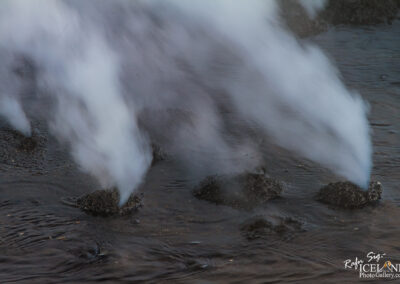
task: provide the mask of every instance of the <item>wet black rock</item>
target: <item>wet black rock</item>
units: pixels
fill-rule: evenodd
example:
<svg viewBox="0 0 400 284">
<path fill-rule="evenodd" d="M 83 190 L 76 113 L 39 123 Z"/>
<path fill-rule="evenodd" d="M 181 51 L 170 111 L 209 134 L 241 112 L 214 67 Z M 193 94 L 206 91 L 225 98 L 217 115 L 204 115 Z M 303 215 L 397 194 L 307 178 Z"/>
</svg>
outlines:
<svg viewBox="0 0 400 284">
<path fill-rule="evenodd" d="M 125 204 L 121 208 L 119 205 L 120 196 L 117 188 L 112 190 L 98 190 L 89 194 L 84 195 L 76 200 L 76 206 L 86 212 L 93 215 L 100 216 L 124 215 L 128 215 L 138 210 L 142 205 L 142 197 L 140 196 L 132 195 Z"/>
<path fill-rule="evenodd" d="M 240 175 L 232 176 L 228 175 L 220 176 L 210 176 L 205 178 L 195 189 L 193 193 L 198 199 L 205 200 L 220 205 L 227 205 L 236 208 L 250 209 L 269 200 L 279 197 L 285 187 L 283 183 L 275 179 L 269 177 L 262 173 L 246 173 Z"/>
<path fill-rule="evenodd" d="M 380 200 L 383 190 L 382 183 L 374 181 L 371 182 L 367 191 L 362 189 L 356 185 L 350 182 L 341 182 L 331 183 L 326 186 L 321 188 L 317 196 L 317 200 L 321 201 L 321 202 L 339 207 L 348 209 L 352 209 L 361 208 L 369 204 L 375 203 L 376 201 Z"/>
<path fill-rule="evenodd" d="M 276 218 L 276 220 L 272 220 L 270 221 L 261 216 L 257 216 L 250 219 L 243 223 L 240 229 L 243 235 L 249 240 L 264 238 L 270 236 L 277 236 L 284 239 L 289 239 L 297 232 L 305 231 L 302 227 L 302 223 L 299 221 L 290 217 L 280 218 Z"/>
</svg>

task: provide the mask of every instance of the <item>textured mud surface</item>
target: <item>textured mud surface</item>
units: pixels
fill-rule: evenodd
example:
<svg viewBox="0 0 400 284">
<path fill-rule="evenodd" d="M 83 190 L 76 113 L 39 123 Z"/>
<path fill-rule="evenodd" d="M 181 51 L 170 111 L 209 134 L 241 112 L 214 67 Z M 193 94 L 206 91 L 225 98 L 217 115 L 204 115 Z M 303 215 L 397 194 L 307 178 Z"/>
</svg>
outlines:
<svg viewBox="0 0 400 284">
<path fill-rule="evenodd" d="M 267 220 L 265 217 L 259 216 L 255 216 L 244 222 L 240 229 L 245 237 L 250 240 L 265 238 L 272 238 L 277 237 L 284 240 L 289 240 L 294 237 L 295 234 L 303 231 L 302 224 L 301 222 L 297 220 L 290 217 L 282 218 L 271 218 L 271 220 Z"/>
<path fill-rule="evenodd" d="M 132 213 L 137 211 L 142 205 L 142 198 L 133 194 L 123 206 L 119 206 L 120 197 L 119 192 L 115 189 L 111 190 L 99 190 L 81 197 L 76 200 L 76 206 L 88 213 L 93 215 L 106 216 L 120 215 L 120 216 L 132 214 Z"/>
<path fill-rule="evenodd" d="M 17 131 L 13 130 L 8 127 L 2 127 L 0 130 L 0 162 L 15 167 L 32 168 L 32 160 L 38 166 L 43 165 L 45 159 L 47 138 L 39 133 L 39 130 L 34 130 L 31 137 L 26 137 L 22 134 Z"/>
<path fill-rule="evenodd" d="M 210 176 L 205 178 L 195 189 L 193 193 L 195 197 L 220 205 L 227 205 L 237 208 L 250 209 L 260 204 L 264 204 L 269 200 L 279 197 L 285 187 L 284 183 L 269 177 L 262 173 L 261 174 L 251 173 L 247 173 L 235 176 Z"/>
<path fill-rule="evenodd" d="M 337 207 L 346 208 L 350 209 L 361 208 L 369 204 L 372 204 L 381 199 L 383 188 L 381 182 L 371 182 L 367 191 L 360 188 L 352 183 L 348 182 L 337 182 L 335 183 L 331 183 L 321 189 L 317 195 L 317 199 L 321 202 L 337 206 Z"/>
</svg>

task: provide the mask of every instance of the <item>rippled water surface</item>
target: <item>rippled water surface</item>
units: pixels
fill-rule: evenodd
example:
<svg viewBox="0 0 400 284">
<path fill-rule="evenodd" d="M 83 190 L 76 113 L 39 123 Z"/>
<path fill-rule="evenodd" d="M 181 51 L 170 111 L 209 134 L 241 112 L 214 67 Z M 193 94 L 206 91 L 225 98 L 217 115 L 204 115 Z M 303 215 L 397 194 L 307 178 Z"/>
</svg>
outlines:
<svg viewBox="0 0 400 284">
<path fill-rule="evenodd" d="M 359 280 L 356 271 L 344 270 L 344 259 L 364 258 L 368 251 L 383 252 L 393 262 L 400 262 L 400 78 L 400 20 L 391 25 L 361 28 L 338 27 L 311 39 L 323 48 L 336 62 L 348 86 L 359 91 L 371 106 L 370 120 L 373 130 L 374 158 L 373 179 L 381 181 L 384 187 L 383 200 L 378 205 L 358 210 L 342 210 L 331 208 L 314 200 L 315 194 L 322 185 L 338 178 L 310 162 L 294 157 L 279 149 L 266 147 L 265 152 L 270 158 L 266 167 L 269 174 L 286 182 L 289 187 L 280 198 L 250 210 L 238 210 L 225 206 L 219 206 L 194 198 L 190 190 L 198 181 L 190 179 L 178 170 L 171 161 L 160 162 L 151 169 L 141 190 L 144 194 L 144 207 L 134 216 L 105 218 L 89 216 L 75 208 L 60 203 L 62 197 L 77 196 L 97 189 L 95 183 L 76 169 L 63 148 L 50 138 L 40 124 L 36 126 L 40 142 L 33 152 L 25 153 L 11 144 L 16 138 L 4 125 L 1 129 L 0 138 L 3 149 L 0 158 L 0 282 L 50 283 L 65 282 L 81 283 L 98 281 L 111 282 L 196 283 L 270 283 L 282 281 L 311 283 L 323 281 L 327 283 L 355 282 Z M 300 224 L 282 233 L 270 232 L 259 238 L 250 238 L 239 228 L 256 215 L 279 223 L 289 217 Z"/>
</svg>

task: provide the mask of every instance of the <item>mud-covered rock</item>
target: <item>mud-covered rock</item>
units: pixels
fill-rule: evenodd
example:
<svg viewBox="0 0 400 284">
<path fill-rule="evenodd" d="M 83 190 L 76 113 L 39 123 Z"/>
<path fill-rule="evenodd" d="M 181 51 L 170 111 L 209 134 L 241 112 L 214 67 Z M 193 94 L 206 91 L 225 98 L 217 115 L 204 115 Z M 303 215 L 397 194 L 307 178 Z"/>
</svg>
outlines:
<svg viewBox="0 0 400 284">
<path fill-rule="evenodd" d="M 243 189 L 245 194 L 249 199 L 253 200 L 257 200 L 263 202 L 279 197 L 282 192 L 284 188 L 284 184 L 276 179 L 268 177 L 264 174 L 254 174 L 250 173 L 244 176 L 245 181 L 245 185 Z"/>
<path fill-rule="evenodd" d="M 47 138 L 39 133 L 38 129 L 34 129 L 31 137 L 28 137 L 15 130 L 3 126 L 0 130 L 0 163 L 23 168 L 40 168 L 44 163 L 47 142 Z"/>
<path fill-rule="evenodd" d="M 132 195 L 124 205 L 120 207 L 119 204 L 120 197 L 119 193 L 117 189 L 111 190 L 98 190 L 91 193 L 85 195 L 81 197 L 76 200 L 76 206 L 86 212 L 93 215 L 103 216 L 122 215 L 127 215 L 132 213 L 138 210 L 142 205 L 142 197 L 140 196 Z"/>
<path fill-rule="evenodd" d="M 251 209 L 251 208 L 266 202 L 269 200 L 279 197 L 285 186 L 283 183 L 264 174 L 252 173 L 247 173 L 234 176 L 229 175 L 219 176 L 210 176 L 205 178 L 193 191 L 194 196 L 199 199 L 208 201 L 220 205 L 227 205 L 236 208 Z"/>
<path fill-rule="evenodd" d="M 29 152 L 33 152 L 37 146 L 38 145 L 38 141 L 34 138 L 36 137 L 25 137 L 23 138 L 22 138 L 19 144 L 18 146 L 17 144 L 17 149 L 21 150 L 22 151 Z"/>
<path fill-rule="evenodd" d="M 374 181 L 371 182 L 367 191 L 362 189 L 356 185 L 350 182 L 341 182 L 331 183 L 321 188 L 317 196 L 317 200 L 321 201 L 321 202 L 343 208 L 350 209 L 361 208 L 367 205 L 375 202 L 381 199 L 381 197 L 383 190 L 382 183 Z"/>
<path fill-rule="evenodd" d="M 224 198 L 222 192 L 221 184 L 218 180 L 218 176 L 209 176 L 202 180 L 198 186 L 193 192 L 194 196 L 198 198 L 199 199 L 208 201 L 214 203 L 219 204 L 223 204 L 224 202 Z"/>
<path fill-rule="evenodd" d="M 257 216 L 251 218 L 245 222 L 241 225 L 240 229 L 242 233 L 248 240 L 252 240 L 256 239 L 263 238 L 274 235 L 286 239 L 292 237 L 294 233 L 304 231 L 302 227 L 302 223 L 299 221 L 290 217 L 280 218 L 275 219 L 277 220 L 268 220 L 261 216 Z"/>
</svg>

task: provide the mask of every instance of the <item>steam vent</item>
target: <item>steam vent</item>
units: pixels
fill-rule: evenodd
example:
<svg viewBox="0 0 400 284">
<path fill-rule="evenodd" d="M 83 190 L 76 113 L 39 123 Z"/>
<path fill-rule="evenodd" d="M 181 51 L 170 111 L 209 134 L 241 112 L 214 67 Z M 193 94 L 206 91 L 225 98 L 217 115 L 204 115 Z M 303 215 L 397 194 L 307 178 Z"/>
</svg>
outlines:
<svg viewBox="0 0 400 284">
<path fill-rule="evenodd" d="M 143 201 L 141 197 L 132 195 L 124 205 L 120 207 L 119 204 L 120 197 L 117 189 L 110 190 L 98 190 L 89 194 L 84 195 L 76 200 L 76 206 L 87 213 L 93 215 L 107 217 L 105 216 L 122 215 L 128 215 L 132 213 L 137 211 L 142 205 L 141 201 Z"/>
<path fill-rule="evenodd" d="M 248 209 L 264 203 L 272 199 L 278 198 L 284 190 L 286 185 L 280 181 L 269 177 L 264 174 L 250 173 L 245 173 L 235 176 L 211 176 L 204 179 L 195 189 L 193 193 L 196 198 L 220 205 L 225 205 L 237 208 Z"/>
<path fill-rule="evenodd" d="M 326 186 L 321 188 L 316 199 L 324 203 L 347 209 L 352 209 L 361 208 L 369 204 L 375 203 L 377 201 L 381 199 L 381 195 L 383 191 L 382 183 L 375 181 L 371 182 L 367 191 L 362 189 L 356 185 L 350 182 L 341 182 L 331 183 Z"/>
</svg>

